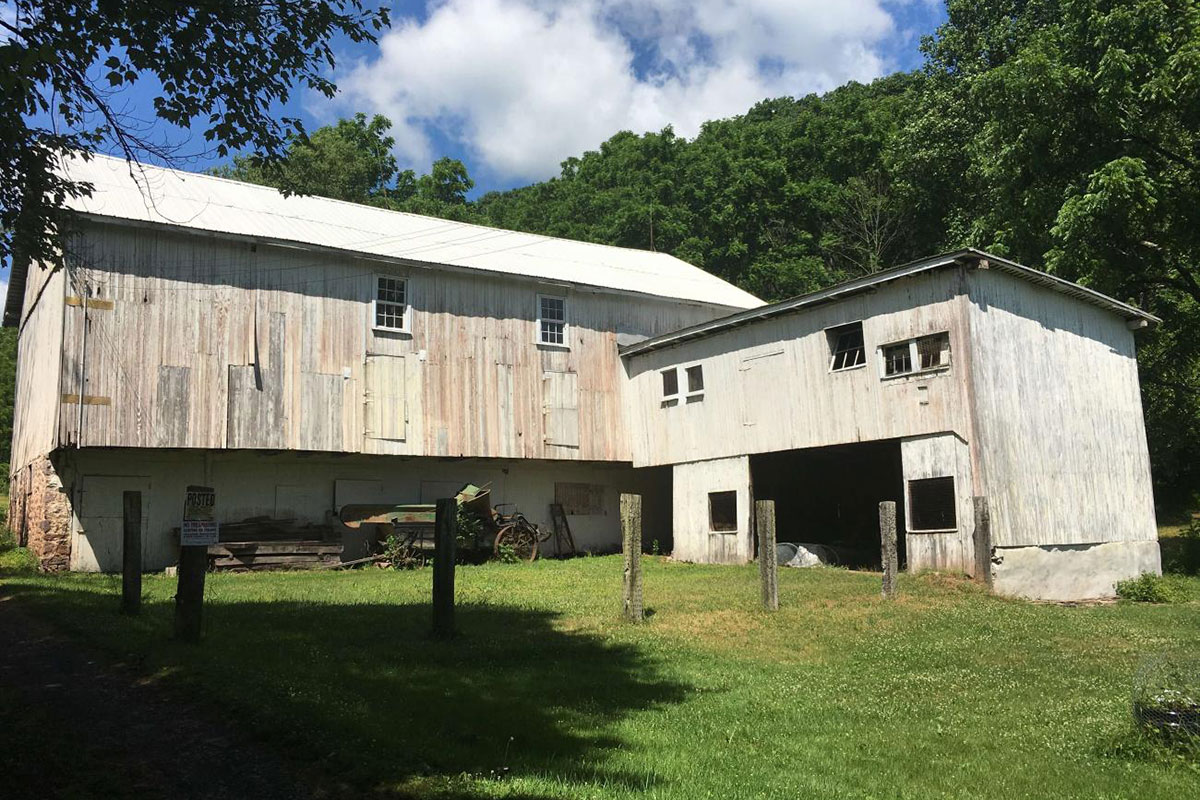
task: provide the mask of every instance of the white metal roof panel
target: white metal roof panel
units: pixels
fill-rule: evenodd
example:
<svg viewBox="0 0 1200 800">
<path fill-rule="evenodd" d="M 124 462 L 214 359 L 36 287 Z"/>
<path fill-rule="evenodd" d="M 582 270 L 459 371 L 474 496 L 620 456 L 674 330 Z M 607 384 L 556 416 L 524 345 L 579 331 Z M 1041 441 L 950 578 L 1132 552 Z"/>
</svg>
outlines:
<svg viewBox="0 0 1200 800">
<path fill-rule="evenodd" d="M 717 277 L 668 254 L 608 246 L 473 225 L 312 196 L 284 196 L 275 189 L 205 175 L 145 165 L 130 165 L 123 159 L 97 155 L 88 160 L 72 158 L 64 170 L 71 179 L 93 184 L 93 196 L 68 201 L 70 209 L 91 215 L 330 248 L 378 257 L 447 265 L 529 277 L 551 282 L 586 285 L 743 309 L 761 306 L 763 301 Z"/>
</svg>

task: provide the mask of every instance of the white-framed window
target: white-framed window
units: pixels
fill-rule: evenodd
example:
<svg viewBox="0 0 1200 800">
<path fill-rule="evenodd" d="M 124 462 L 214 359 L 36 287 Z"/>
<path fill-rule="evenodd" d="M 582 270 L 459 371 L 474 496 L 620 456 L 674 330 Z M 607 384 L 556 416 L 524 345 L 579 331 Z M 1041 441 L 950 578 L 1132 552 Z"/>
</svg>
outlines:
<svg viewBox="0 0 1200 800">
<path fill-rule="evenodd" d="M 908 480 L 908 493 L 909 531 L 914 533 L 921 532 L 957 530 L 955 481 L 953 476 Z"/>
<path fill-rule="evenodd" d="M 565 297 L 541 294 L 537 295 L 537 344 L 563 347 L 568 347 L 567 301 Z"/>
<path fill-rule="evenodd" d="M 950 350 L 949 333 L 942 332 L 882 346 L 879 351 L 880 355 L 881 377 L 887 378 L 942 370 L 950 366 Z"/>
<path fill-rule="evenodd" d="M 687 393 L 686 398 L 688 403 L 702 401 L 704 394 L 704 386 L 703 369 L 701 365 L 697 364 L 685 368 L 687 384 Z"/>
<path fill-rule="evenodd" d="M 375 275 L 375 292 L 372 305 L 372 325 L 376 330 L 407 332 L 411 332 L 411 310 L 408 278 L 391 275 Z"/>
<path fill-rule="evenodd" d="M 664 407 L 677 405 L 679 401 L 679 377 L 677 368 L 672 367 L 660 371 L 663 389 L 662 400 L 662 406 Z"/>
<path fill-rule="evenodd" d="M 830 352 L 830 371 L 840 371 L 856 368 L 866 364 L 865 348 L 862 321 L 848 324 L 826 330 L 828 344 Z"/>
</svg>

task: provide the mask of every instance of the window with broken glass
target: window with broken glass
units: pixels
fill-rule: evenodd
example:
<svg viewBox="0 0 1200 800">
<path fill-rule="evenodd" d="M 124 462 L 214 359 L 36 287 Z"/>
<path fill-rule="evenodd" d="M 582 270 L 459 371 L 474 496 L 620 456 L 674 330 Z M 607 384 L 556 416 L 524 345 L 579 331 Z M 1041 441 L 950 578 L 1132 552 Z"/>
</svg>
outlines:
<svg viewBox="0 0 1200 800">
<path fill-rule="evenodd" d="M 829 330 L 827 334 L 831 353 L 831 370 L 836 371 L 848 369 L 860 366 L 866 363 L 863 330 L 861 321 Z"/>
</svg>

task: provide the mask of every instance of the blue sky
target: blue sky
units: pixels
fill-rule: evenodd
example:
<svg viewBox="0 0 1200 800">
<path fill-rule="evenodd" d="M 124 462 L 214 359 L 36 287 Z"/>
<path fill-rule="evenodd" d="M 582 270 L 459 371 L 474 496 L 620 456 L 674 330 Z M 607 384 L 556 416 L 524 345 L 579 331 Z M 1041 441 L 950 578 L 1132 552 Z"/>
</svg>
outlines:
<svg viewBox="0 0 1200 800">
<path fill-rule="evenodd" d="M 301 117 L 310 130 L 359 111 L 384 114 L 394 121 L 395 151 L 401 165 L 425 172 L 432 160 L 445 154 L 463 160 L 477 184 L 474 194 L 521 185 L 554 176 L 562 159 L 596 147 L 618 130 L 657 130 L 671 124 L 679 135 L 694 136 L 703 121 L 742 113 L 761 98 L 826 91 L 853 79 L 861 81 L 920 66 L 919 40 L 945 20 L 941 0 L 508 0 L 402 0 L 392 3 L 392 26 L 375 45 L 335 41 L 338 65 L 331 75 L 342 91 L 331 100 L 300 89 L 274 113 Z M 175 148 L 175 165 L 195 171 L 220 162 L 197 131 L 182 130 L 154 120 L 151 106 L 158 85 L 148 79 L 123 92 L 119 102 L 130 116 L 147 122 L 150 138 Z M 11 19 L 11 6 L 0 0 L 0 17 Z"/>
</svg>

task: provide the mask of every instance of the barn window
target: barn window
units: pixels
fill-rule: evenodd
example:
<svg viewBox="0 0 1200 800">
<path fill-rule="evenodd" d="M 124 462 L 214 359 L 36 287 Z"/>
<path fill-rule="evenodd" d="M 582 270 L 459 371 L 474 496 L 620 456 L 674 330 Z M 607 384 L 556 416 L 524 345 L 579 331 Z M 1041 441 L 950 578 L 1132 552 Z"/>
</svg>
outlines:
<svg viewBox="0 0 1200 800">
<path fill-rule="evenodd" d="M 674 405 L 678 404 L 679 384 L 678 370 L 673 367 L 662 371 L 661 374 L 663 389 L 663 405 Z"/>
<path fill-rule="evenodd" d="M 953 530 L 957 528 L 954 478 L 950 476 L 913 480 L 908 481 L 909 500 L 910 530 L 915 532 L 926 531 Z"/>
<path fill-rule="evenodd" d="M 376 288 L 373 306 L 374 328 L 384 330 L 406 332 L 410 331 L 410 311 L 408 285 L 407 279 L 395 276 L 379 275 L 376 278 Z"/>
<path fill-rule="evenodd" d="M 548 345 L 567 346 L 567 336 L 566 298 L 558 296 L 538 295 L 538 343 Z"/>
<path fill-rule="evenodd" d="M 827 337 L 831 354 L 831 371 L 838 371 L 861 366 L 866 363 L 863 329 L 861 321 L 827 330 Z"/>
<path fill-rule="evenodd" d="M 703 369 L 701 365 L 695 365 L 686 368 L 687 386 L 687 398 L 688 402 L 695 402 L 703 399 L 704 389 Z"/>
<path fill-rule="evenodd" d="M 912 363 L 910 342 L 901 344 L 888 346 L 883 349 L 884 369 L 884 375 L 889 376 L 906 374 L 912 372 Z"/>
<path fill-rule="evenodd" d="M 710 530 L 720 532 L 737 531 L 737 491 L 722 491 L 709 493 L 709 504 Z"/>
<path fill-rule="evenodd" d="M 916 340 L 916 347 L 918 355 L 919 367 L 922 370 L 938 369 L 949 365 L 949 338 L 948 333 L 940 333 L 931 336 L 927 336 Z"/>
</svg>

